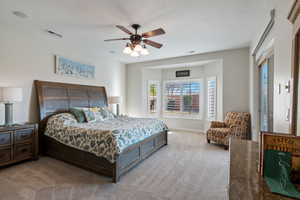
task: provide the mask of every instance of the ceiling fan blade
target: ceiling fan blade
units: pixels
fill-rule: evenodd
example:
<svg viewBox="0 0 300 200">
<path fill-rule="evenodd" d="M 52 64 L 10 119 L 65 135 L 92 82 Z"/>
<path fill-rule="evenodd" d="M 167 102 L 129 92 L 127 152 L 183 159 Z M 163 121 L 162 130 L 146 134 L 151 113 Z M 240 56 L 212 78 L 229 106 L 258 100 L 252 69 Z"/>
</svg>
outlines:
<svg viewBox="0 0 300 200">
<path fill-rule="evenodd" d="M 116 27 L 128 34 L 131 35 L 133 35 L 133 33 L 123 26 L 120 25 L 116 25 Z"/>
<path fill-rule="evenodd" d="M 153 30 L 142 34 L 142 37 L 147 38 L 156 36 L 160 35 L 165 34 L 165 32 L 162 28 L 158 28 L 160 29 Z"/>
<path fill-rule="evenodd" d="M 161 48 L 163 45 L 159 43 L 155 42 L 151 40 L 144 39 L 143 41 L 144 43 L 154 47 L 157 48 Z"/>
<path fill-rule="evenodd" d="M 111 39 L 103 40 L 107 42 L 108 41 L 112 41 L 125 40 L 129 40 L 129 38 L 119 38 L 115 39 Z"/>
</svg>

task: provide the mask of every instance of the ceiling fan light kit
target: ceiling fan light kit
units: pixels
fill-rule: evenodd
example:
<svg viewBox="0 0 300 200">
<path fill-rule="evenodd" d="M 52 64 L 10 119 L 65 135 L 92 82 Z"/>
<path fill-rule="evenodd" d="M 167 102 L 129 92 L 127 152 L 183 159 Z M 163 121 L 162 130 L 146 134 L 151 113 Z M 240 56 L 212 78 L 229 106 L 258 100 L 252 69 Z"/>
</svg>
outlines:
<svg viewBox="0 0 300 200">
<path fill-rule="evenodd" d="M 143 47 L 141 51 L 140 52 L 141 55 L 149 55 L 149 52 L 147 48 L 146 49 L 146 45 L 143 45 Z"/>
<path fill-rule="evenodd" d="M 146 46 L 147 45 L 149 45 L 156 48 L 161 48 L 163 45 L 159 43 L 155 42 L 151 40 L 145 39 L 143 38 L 148 38 L 160 35 L 165 34 L 165 31 L 161 28 L 151 31 L 141 34 L 141 35 L 137 33 L 137 32 L 140 27 L 141 26 L 137 24 L 133 24 L 132 27 L 135 31 L 135 33 L 133 33 L 126 28 L 122 26 L 118 25 L 116 27 L 118 28 L 129 35 L 131 36 L 128 38 L 123 38 L 104 40 L 107 41 L 127 40 L 130 40 L 130 43 L 127 43 L 126 46 L 123 51 L 124 54 L 128 54 L 134 57 L 137 57 L 141 55 L 149 55 L 149 52 Z"/>
<path fill-rule="evenodd" d="M 138 57 L 139 55 L 139 53 L 135 51 L 133 51 L 130 55 L 133 57 Z"/>
<path fill-rule="evenodd" d="M 127 43 L 126 46 L 123 51 L 124 54 L 131 54 L 133 51 L 129 43 Z"/>
<path fill-rule="evenodd" d="M 136 44 L 134 48 L 134 51 L 139 52 L 143 49 L 141 45 L 140 44 Z"/>
</svg>

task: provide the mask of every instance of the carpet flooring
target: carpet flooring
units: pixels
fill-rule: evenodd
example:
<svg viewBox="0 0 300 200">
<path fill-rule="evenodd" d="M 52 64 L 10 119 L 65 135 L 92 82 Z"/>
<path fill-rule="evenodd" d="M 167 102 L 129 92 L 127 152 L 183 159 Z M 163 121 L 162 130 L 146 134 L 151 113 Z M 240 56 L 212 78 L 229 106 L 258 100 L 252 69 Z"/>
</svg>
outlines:
<svg viewBox="0 0 300 200">
<path fill-rule="evenodd" d="M 51 158 L 47 157 L 42 157 L 37 161 L 29 161 L 6 168 L 0 170 L 0 199 L 3 200 L 222 200 L 227 199 L 228 171 L 229 161 L 229 153 L 219 146 L 207 144 L 204 134 L 183 132 L 172 132 L 169 136 L 169 145 L 161 149 L 125 175 L 121 179 L 117 184 L 113 184 L 110 179 Z"/>
</svg>

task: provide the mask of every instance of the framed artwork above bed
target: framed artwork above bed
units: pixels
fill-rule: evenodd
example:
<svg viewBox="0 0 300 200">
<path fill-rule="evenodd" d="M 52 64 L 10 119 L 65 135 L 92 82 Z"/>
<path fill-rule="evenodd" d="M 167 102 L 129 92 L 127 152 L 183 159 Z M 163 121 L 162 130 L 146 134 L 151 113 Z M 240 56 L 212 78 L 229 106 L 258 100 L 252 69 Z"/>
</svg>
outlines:
<svg viewBox="0 0 300 200">
<path fill-rule="evenodd" d="M 95 66 L 87 64 L 85 64 L 75 61 L 56 55 L 55 56 L 55 73 L 59 75 L 66 76 L 81 78 L 94 79 L 95 77 Z"/>
</svg>

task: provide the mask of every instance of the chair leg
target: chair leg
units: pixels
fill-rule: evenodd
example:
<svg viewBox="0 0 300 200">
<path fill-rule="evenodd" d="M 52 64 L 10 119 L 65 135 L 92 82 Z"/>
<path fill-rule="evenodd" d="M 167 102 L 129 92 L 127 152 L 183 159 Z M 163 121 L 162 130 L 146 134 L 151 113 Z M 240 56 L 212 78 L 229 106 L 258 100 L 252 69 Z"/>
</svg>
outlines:
<svg viewBox="0 0 300 200">
<path fill-rule="evenodd" d="M 210 140 L 208 139 L 207 138 L 207 143 L 210 144 Z"/>
</svg>

